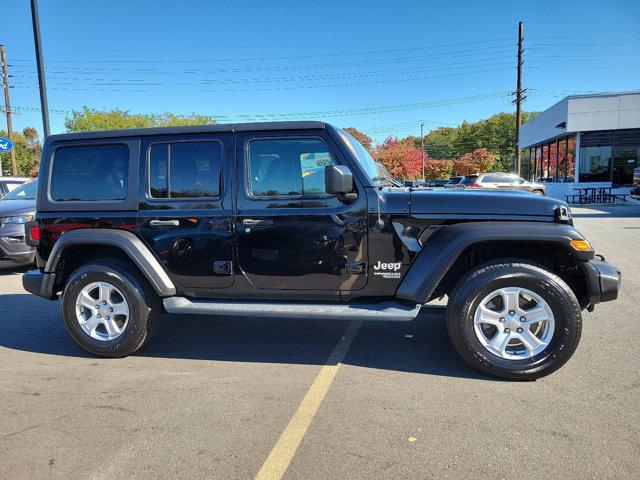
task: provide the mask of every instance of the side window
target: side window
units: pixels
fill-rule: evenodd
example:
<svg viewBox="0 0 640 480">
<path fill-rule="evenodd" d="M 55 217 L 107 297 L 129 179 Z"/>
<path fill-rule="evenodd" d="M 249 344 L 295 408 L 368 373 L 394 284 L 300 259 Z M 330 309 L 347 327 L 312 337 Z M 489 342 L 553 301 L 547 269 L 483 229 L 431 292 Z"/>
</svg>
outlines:
<svg viewBox="0 0 640 480">
<path fill-rule="evenodd" d="M 488 183 L 500 183 L 504 182 L 504 178 L 502 175 L 496 174 L 488 174 L 484 177 L 483 182 Z"/>
<path fill-rule="evenodd" d="M 161 143 L 152 145 L 149 154 L 149 193 L 152 198 L 209 198 L 219 196 L 220 190 L 222 147 L 218 141 L 195 141 L 189 142 Z"/>
<path fill-rule="evenodd" d="M 51 174 L 50 196 L 53 201 L 87 201 L 110 200 L 122 200 L 126 198 L 128 189 L 129 149 L 127 145 L 121 144 L 85 146 L 73 147 L 64 147 L 57 149 L 54 156 Z"/>
<path fill-rule="evenodd" d="M 325 166 L 337 164 L 326 143 L 322 139 L 302 138 L 292 138 L 290 139 L 257 139 L 249 141 L 248 150 L 249 187 L 251 195 L 262 197 L 308 195 L 319 195 L 326 194 L 325 187 L 324 170 Z"/>
<path fill-rule="evenodd" d="M 506 182 L 512 184 L 518 184 L 520 180 L 520 178 L 514 175 L 506 175 Z"/>
</svg>

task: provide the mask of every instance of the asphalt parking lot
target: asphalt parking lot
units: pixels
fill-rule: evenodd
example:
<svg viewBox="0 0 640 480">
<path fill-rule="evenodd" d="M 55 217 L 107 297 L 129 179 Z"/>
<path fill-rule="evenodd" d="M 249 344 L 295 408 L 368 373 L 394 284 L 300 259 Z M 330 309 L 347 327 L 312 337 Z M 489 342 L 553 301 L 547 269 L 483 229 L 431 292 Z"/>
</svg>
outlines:
<svg viewBox="0 0 640 480">
<path fill-rule="evenodd" d="M 64 330 L 58 305 L 24 293 L 19 277 L 25 268 L 0 265 L 0 479 L 224 478 L 244 478 L 281 473 L 288 479 L 367 478 L 637 478 L 640 473 L 640 345 L 638 332 L 640 289 L 640 206 L 574 209 L 576 225 L 608 260 L 623 269 L 623 289 L 618 301 L 601 305 L 586 316 L 581 344 L 569 363 L 553 375 L 531 383 L 504 382 L 474 372 L 457 357 L 447 339 L 441 307 L 427 307 L 418 321 L 406 324 L 290 321 L 166 316 L 150 345 L 135 356 L 119 360 L 91 358 L 76 346 Z"/>
</svg>

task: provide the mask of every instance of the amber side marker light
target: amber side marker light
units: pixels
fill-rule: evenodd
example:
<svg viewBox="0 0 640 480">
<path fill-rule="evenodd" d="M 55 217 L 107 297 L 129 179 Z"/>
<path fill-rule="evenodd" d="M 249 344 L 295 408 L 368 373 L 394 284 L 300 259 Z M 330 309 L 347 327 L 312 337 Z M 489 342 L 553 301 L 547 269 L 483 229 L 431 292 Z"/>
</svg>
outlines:
<svg viewBox="0 0 640 480">
<path fill-rule="evenodd" d="M 589 251 L 590 249 L 590 245 L 588 241 L 584 240 L 571 240 L 570 244 L 575 250 L 582 251 Z"/>
</svg>

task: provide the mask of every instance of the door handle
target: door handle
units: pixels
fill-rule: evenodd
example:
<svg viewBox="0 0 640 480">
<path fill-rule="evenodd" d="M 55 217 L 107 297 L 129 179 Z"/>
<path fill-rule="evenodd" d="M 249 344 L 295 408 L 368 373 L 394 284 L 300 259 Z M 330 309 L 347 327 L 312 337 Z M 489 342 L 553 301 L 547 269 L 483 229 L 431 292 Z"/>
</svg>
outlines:
<svg viewBox="0 0 640 480">
<path fill-rule="evenodd" d="M 241 223 L 245 226 L 264 226 L 273 225 L 274 221 L 271 219 L 244 219 Z"/>
<path fill-rule="evenodd" d="M 175 219 L 169 220 L 154 220 L 156 219 L 149 221 L 149 225 L 153 228 L 179 227 L 179 220 Z"/>
</svg>

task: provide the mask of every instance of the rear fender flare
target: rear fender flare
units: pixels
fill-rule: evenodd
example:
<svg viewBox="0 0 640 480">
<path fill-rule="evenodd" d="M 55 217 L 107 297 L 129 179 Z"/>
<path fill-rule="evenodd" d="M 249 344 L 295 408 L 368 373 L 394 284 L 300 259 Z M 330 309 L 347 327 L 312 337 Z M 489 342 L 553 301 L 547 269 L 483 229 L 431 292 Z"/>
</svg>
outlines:
<svg viewBox="0 0 640 480">
<path fill-rule="evenodd" d="M 159 296 L 165 297 L 175 295 L 176 291 L 175 286 L 162 266 L 151 251 L 135 234 L 124 230 L 92 228 L 93 229 L 78 229 L 69 231 L 63 234 L 54 245 L 44 269 L 45 274 L 54 274 L 57 266 L 65 250 L 70 246 L 85 245 L 101 245 L 120 248 L 139 269 Z"/>
</svg>

